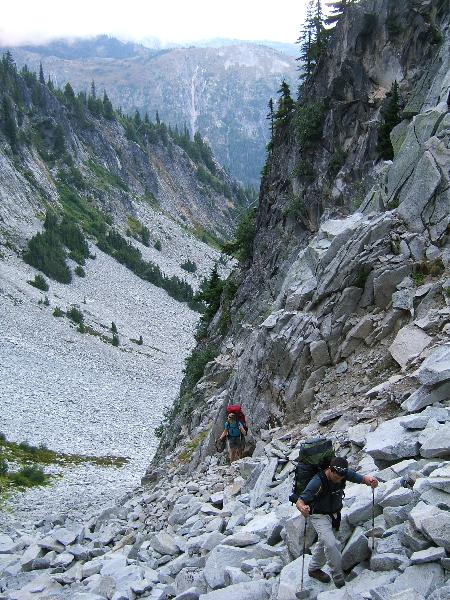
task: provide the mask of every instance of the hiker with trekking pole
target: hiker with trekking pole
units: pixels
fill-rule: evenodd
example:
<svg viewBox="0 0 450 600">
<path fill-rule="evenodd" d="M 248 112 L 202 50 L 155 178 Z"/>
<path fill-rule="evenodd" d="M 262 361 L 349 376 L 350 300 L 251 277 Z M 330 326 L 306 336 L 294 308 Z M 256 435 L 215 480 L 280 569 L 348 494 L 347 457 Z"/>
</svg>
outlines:
<svg viewBox="0 0 450 600">
<path fill-rule="evenodd" d="M 241 409 L 240 405 L 230 405 L 226 408 L 227 414 L 227 420 L 224 427 L 224 430 L 218 439 L 217 442 L 227 441 L 229 454 L 230 463 L 242 458 L 243 449 L 245 445 L 245 437 L 247 434 L 248 428 L 246 424 L 245 416 Z"/>
<path fill-rule="evenodd" d="M 336 587 L 341 589 L 345 584 L 340 545 L 333 532 L 339 530 L 345 486 L 347 481 L 366 485 L 372 487 L 372 496 L 374 502 L 374 490 L 378 485 L 378 480 L 369 474 L 363 476 L 348 468 L 348 463 L 346 459 L 341 457 L 335 457 L 331 441 L 324 438 L 318 438 L 302 444 L 295 475 L 294 489 L 289 499 L 294 503 L 305 519 L 305 533 L 308 518 L 318 536 L 318 542 L 310 560 L 308 572 L 309 576 L 324 583 L 330 582 L 331 578 L 322 568 L 327 562 L 331 569 L 333 581 Z M 305 549 L 305 535 L 304 536 L 303 558 L 301 592 L 296 596 L 303 599 L 303 577 Z"/>
</svg>

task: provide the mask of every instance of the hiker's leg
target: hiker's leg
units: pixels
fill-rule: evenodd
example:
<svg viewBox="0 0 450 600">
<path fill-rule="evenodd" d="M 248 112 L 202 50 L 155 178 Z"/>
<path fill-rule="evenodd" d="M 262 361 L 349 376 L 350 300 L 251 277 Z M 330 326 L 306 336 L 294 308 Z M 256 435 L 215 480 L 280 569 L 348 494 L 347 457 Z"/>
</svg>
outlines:
<svg viewBox="0 0 450 600">
<path fill-rule="evenodd" d="M 325 565 L 326 559 L 323 542 L 319 535 L 318 541 L 314 550 L 312 556 L 311 560 L 309 564 L 309 571 L 312 571 L 320 569 Z M 321 515 L 311 515 L 309 518 L 312 525 L 318 534 L 316 527 L 316 521 L 323 516 Z"/>
<path fill-rule="evenodd" d="M 319 541 L 318 546 L 322 548 L 326 561 L 329 565 L 332 571 L 333 575 L 342 575 L 342 560 L 339 543 L 336 539 L 332 527 L 332 521 L 330 516 L 326 515 L 312 515 L 310 518 L 312 519 L 312 523 L 318 535 Z M 310 564 L 310 569 L 318 568 L 324 564 L 318 565 L 312 560 Z M 320 554 L 318 552 L 318 558 L 321 558 Z"/>
</svg>

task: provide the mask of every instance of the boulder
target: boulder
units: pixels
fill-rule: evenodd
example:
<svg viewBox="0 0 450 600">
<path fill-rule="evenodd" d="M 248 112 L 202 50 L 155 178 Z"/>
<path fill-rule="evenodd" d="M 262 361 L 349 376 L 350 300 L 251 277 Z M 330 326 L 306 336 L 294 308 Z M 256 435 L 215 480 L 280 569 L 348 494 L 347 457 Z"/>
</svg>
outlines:
<svg viewBox="0 0 450 600">
<path fill-rule="evenodd" d="M 434 387 L 422 386 L 404 401 L 401 406 L 406 412 L 413 413 L 418 411 L 425 407 L 437 402 L 441 402 L 449 398 L 450 394 L 450 382 L 445 382 Z"/>
<path fill-rule="evenodd" d="M 368 540 L 362 527 L 356 527 L 353 533 L 342 552 L 342 568 L 345 570 L 349 570 L 355 565 L 367 559 L 370 555 Z"/>
<path fill-rule="evenodd" d="M 444 571 L 440 564 L 430 563 L 409 566 L 405 570 L 395 581 L 389 588 L 392 594 L 411 589 L 426 597 L 437 588 L 442 586 L 444 582 Z"/>
<path fill-rule="evenodd" d="M 441 383 L 450 380 L 450 343 L 439 347 L 430 354 L 415 373 L 415 375 L 421 384 L 429 386 L 433 386 Z"/>
<path fill-rule="evenodd" d="M 417 433 L 405 430 L 401 424 L 402 417 L 398 417 L 384 422 L 380 425 L 372 432 L 368 433 L 365 449 L 366 452 L 375 459 L 378 459 L 396 462 L 403 458 L 414 457 L 418 455 L 419 445 Z"/>
<path fill-rule="evenodd" d="M 432 342 L 432 338 L 415 325 L 411 324 L 400 329 L 389 349 L 390 354 L 403 370 L 411 360 L 420 354 Z"/>
<path fill-rule="evenodd" d="M 250 508 L 256 508 L 262 505 L 266 501 L 266 497 L 269 490 L 279 461 L 275 458 L 270 460 L 263 470 L 257 480 L 254 487 L 250 493 Z"/>
<path fill-rule="evenodd" d="M 226 567 L 240 567 L 242 561 L 253 557 L 253 554 L 248 550 L 244 548 L 239 548 L 231 546 L 219 545 L 214 548 L 208 556 L 204 570 L 204 576 L 206 581 L 210 588 L 215 589 L 225 586 L 224 572 Z"/>
<path fill-rule="evenodd" d="M 424 535 L 430 539 L 435 545 L 444 547 L 448 551 L 450 551 L 450 512 L 439 510 L 432 517 L 424 518 L 421 523 L 421 528 Z"/>
<path fill-rule="evenodd" d="M 302 554 L 304 537 L 305 525 L 304 517 L 300 514 L 299 514 L 288 519 L 285 523 L 282 535 L 290 553 L 294 558 L 298 558 Z M 308 550 L 316 538 L 316 533 L 313 527 L 307 521 L 305 546 Z"/>
<path fill-rule="evenodd" d="M 440 588 L 436 590 L 429 596 L 428 595 L 428 600 L 450 600 L 450 585 L 446 585 L 446 586 Z"/>
<path fill-rule="evenodd" d="M 269 600 L 271 587 L 266 580 L 258 580 L 235 584 L 223 589 L 216 590 L 200 596 L 199 600 Z"/>
<path fill-rule="evenodd" d="M 420 451 L 421 455 L 426 458 L 440 458 L 450 456 L 450 423 L 444 423 L 437 428 L 434 434 L 427 438 L 422 444 Z"/>
<path fill-rule="evenodd" d="M 374 282 L 373 280 L 375 305 L 383 309 L 388 306 L 391 301 L 392 295 L 396 290 L 397 285 L 410 273 L 411 269 L 408 265 L 403 265 L 395 268 L 389 268 L 374 277 Z"/>
<path fill-rule="evenodd" d="M 149 541 L 149 546 L 158 552 L 162 555 L 169 555 L 173 556 L 180 553 L 180 549 L 172 536 L 165 532 L 161 531 L 154 535 Z"/>
<path fill-rule="evenodd" d="M 315 367 L 318 368 L 322 366 L 329 365 L 331 361 L 327 343 L 323 340 L 311 342 L 310 347 L 310 351 L 312 360 Z"/>
<path fill-rule="evenodd" d="M 174 600 L 199 600 L 200 593 L 198 589 L 195 587 L 191 587 L 175 597 Z"/>
<path fill-rule="evenodd" d="M 441 547 L 432 547 L 415 552 L 411 555 L 411 564 L 419 564 L 429 562 L 437 562 L 446 557 L 446 553 L 445 548 Z"/>
<path fill-rule="evenodd" d="M 303 558 L 300 557 L 286 565 L 282 570 L 280 576 L 280 582 L 277 595 L 275 600 L 293 600 L 296 596 L 296 592 L 300 591 L 302 574 Z M 314 579 L 310 578 L 308 574 L 308 567 L 311 560 L 311 555 L 305 555 L 304 566 L 304 590 L 312 590 L 317 593 L 329 589 L 335 590 L 333 583 L 323 584 Z"/>
</svg>

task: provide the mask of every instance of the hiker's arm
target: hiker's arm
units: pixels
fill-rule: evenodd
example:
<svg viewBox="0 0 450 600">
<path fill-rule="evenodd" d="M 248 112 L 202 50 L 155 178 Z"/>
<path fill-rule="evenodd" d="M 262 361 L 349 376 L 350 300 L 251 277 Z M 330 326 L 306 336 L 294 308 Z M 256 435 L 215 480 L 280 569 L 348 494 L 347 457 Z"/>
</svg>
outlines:
<svg viewBox="0 0 450 600">
<path fill-rule="evenodd" d="M 221 440 L 225 439 L 226 438 L 228 434 L 227 429 L 224 429 L 224 430 L 218 439 Z"/>
<path fill-rule="evenodd" d="M 357 473 L 351 469 L 348 469 L 346 479 L 351 482 L 360 484 L 364 484 L 374 488 L 378 486 L 378 480 L 374 477 L 370 475 L 366 475 L 362 476 L 361 474 Z"/>
<path fill-rule="evenodd" d="M 310 506 L 321 489 L 321 482 L 320 477 L 314 476 L 308 484 L 302 493 L 297 500 L 296 505 L 297 509 L 306 517 L 310 514 Z"/>
<path fill-rule="evenodd" d="M 247 433 L 244 427 L 240 424 L 239 427 L 240 432 L 244 437 Z"/>
<path fill-rule="evenodd" d="M 300 498 L 299 498 L 296 503 L 296 508 L 300 511 L 302 515 L 306 518 L 309 516 L 310 512 L 310 507 L 304 503 L 302 499 Z"/>
</svg>

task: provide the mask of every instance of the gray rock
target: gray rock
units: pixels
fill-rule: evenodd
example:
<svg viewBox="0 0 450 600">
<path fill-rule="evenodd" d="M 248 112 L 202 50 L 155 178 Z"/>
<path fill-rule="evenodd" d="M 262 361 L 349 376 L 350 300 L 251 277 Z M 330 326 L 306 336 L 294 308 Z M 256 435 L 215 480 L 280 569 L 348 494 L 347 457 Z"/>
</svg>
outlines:
<svg viewBox="0 0 450 600">
<path fill-rule="evenodd" d="M 404 572 L 400 575 L 390 587 L 392 593 L 395 593 L 411 589 L 426 597 L 437 588 L 442 586 L 444 582 L 444 571 L 440 565 L 433 563 L 425 563 L 427 564 L 413 565 L 406 568 Z"/>
<path fill-rule="evenodd" d="M 383 514 L 387 527 L 390 528 L 403 523 L 407 520 L 411 509 L 411 505 L 404 505 L 406 506 L 391 507 L 387 507 L 383 509 Z"/>
<path fill-rule="evenodd" d="M 428 356 L 416 372 L 416 376 L 422 385 L 432 386 L 450 380 L 450 345 L 448 344 L 439 347 Z"/>
<path fill-rule="evenodd" d="M 395 490 L 383 498 L 378 504 L 383 507 L 392 507 L 403 506 L 409 503 L 413 500 L 414 494 L 411 489 L 404 488 L 400 488 Z"/>
<path fill-rule="evenodd" d="M 370 554 L 368 540 L 362 527 L 356 527 L 353 533 L 342 552 L 342 567 L 344 570 L 348 570 L 358 563 L 362 562 L 368 558 Z"/>
<path fill-rule="evenodd" d="M 284 526 L 283 536 L 291 555 L 295 558 L 299 557 L 302 553 L 303 549 L 304 529 L 305 521 L 302 515 L 299 514 L 288 519 Z M 315 529 L 307 522 L 305 546 L 308 550 L 316 538 Z"/>
<path fill-rule="evenodd" d="M 370 566 L 371 570 L 376 571 L 389 571 L 395 569 L 400 569 L 405 567 L 409 565 L 410 561 L 405 554 L 397 553 L 388 553 L 377 554 L 373 554 L 370 559 Z"/>
<path fill-rule="evenodd" d="M 266 496 L 270 488 L 270 485 L 273 479 L 278 463 L 278 459 L 270 459 L 268 463 L 263 470 L 257 480 L 254 487 L 250 493 L 250 508 L 256 508 L 262 505 L 266 500 Z"/>
<path fill-rule="evenodd" d="M 269 600 L 270 592 L 270 585 L 264 580 L 260 580 L 258 581 L 254 581 L 239 583 L 226 588 L 217 590 L 201 595 L 199 600 Z"/>
<path fill-rule="evenodd" d="M 295 595 L 300 589 L 302 570 L 302 557 L 300 557 L 286 565 L 282 570 L 280 576 L 280 582 L 277 595 L 275 600 L 292 600 L 297 597 Z M 311 590 L 316 593 L 329 589 L 336 591 L 332 583 L 327 584 L 323 584 L 309 577 L 308 572 L 308 567 L 311 559 L 311 555 L 305 555 L 304 568 L 304 590 Z"/>
<path fill-rule="evenodd" d="M 361 447 L 365 445 L 367 434 L 375 429 L 375 425 L 371 423 L 360 423 L 353 426 L 348 429 L 348 439 L 354 444 L 359 447 Z"/>
<path fill-rule="evenodd" d="M 214 548 L 207 558 L 204 570 L 204 576 L 206 581 L 210 588 L 215 589 L 225 586 L 224 572 L 226 567 L 240 567 L 242 561 L 253 557 L 252 553 L 248 550 L 243 548 L 238 548 L 230 546 L 219 545 Z"/>
<path fill-rule="evenodd" d="M 425 518 L 422 520 L 421 527 L 425 536 L 432 540 L 435 545 L 444 547 L 448 551 L 450 551 L 450 512 L 439 510 L 440 511 L 431 517 Z"/>
<path fill-rule="evenodd" d="M 433 435 L 424 441 L 420 449 L 420 454 L 426 458 L 433 458 L 450 456 L 450 423 L 445 423 L 440 426 Z"/>
<path fill-rule="evenodd" d="M 432 547 L 415 552 L 411 555 L 411 564 L 419 564 L 429 562 L 436 562 L 446 557 L 446 552 L 444 548 L 440 547 L 440 548 Z"/>
<path fill-rule="evenodd" d="M 69 545 L 74 544 L 77 539 L 79 532 L 72 531 L 66 528 L 58 528 L 51 531 L 51 536 L 58 542 L 64 546 L 68 546 Z"/>
<path fill-rule="evenodd" d="M 175 580 L 175 584 L 177 593 L 179 594 L 185 591 L 194 587 L 202 593 L 205 593 L 207 589 L 206 582 L 203 573 L 203 569 L 196 567 L 185 567 L 176 575 Z"/>
<path fill-rule="evenodd" d="M 199 600 L 200 593 L 198 589 L 195 587 L 191 587 L 175 597 L 174 600 Z"/>
<path fill-rule="evenodd" d="M 22 556 L 20 562 L 22 571 L 31 571 L 33 563 L 36 559 L 40 558 L 43 554 L 42 548 L 34 543 L 33 545 L 29 546 Z"/>
<path fill-rule="evenodd" d="M 68 568 L 73 562 L 74 558 L 73 554 L 66 552 L 65 552 L 56 556 L 51 565 L 53 567 L 60 567 L 64 569 Z"/>
<path fill-rule="evenodd" d="M 180 549 L 173 537 L 164 531 L 160 531 L 152 537 L 149 541 L 149 546 L 158 552 L 162 555 L 169 555 L 173 556 L 180 553 Z"/>
<path fill-rule="evenodd" d="M 15 543 L 10 536 L 4 534 L 0 534 L 0 554 L 9 554 L 14 552 L 16 544 Z"/>
<path fill-rule="evenodd" d="M 250 576 L 243 572 L 240 568 L 234 567 L 226 567 L 224 573 L 225 584 L 228 588 L 228 586 L 246 582 L 251 581 Z"/>
<path fill-rule="evenodd" d="M 320 340 L 311 342 L 310 347 L 310 351 L 312 360 L 316 368 L 327 365 L 329 365 L 331 361 L 327 344 L 325 340 Z"/>
<path fill-rule="evenodd" d="M 389 348 L 389 352 L 396 362 L 404 369 L 411 360 L 423 352 L 424 349 L 432 342 L 432 338 L 415 325 L 411 324 L 400 329 L 395 339 Z"/>
<path fill-rule="evenodd" d="M 386 308 L 391 301 L 392 295 L 395 291 L 398 284 L 410 273 L 411 269 L 409 266 L 403 265 L 396 268 L 388 269 L 374 277 L 374 282 L 373 280 L 375 304 L 381 308 Z"/>
<path fill-rule="evenodd" d="M 426 503 L 437 507 L 443 510 L 450 511 L 450 494 L 438 489 L 433 489 L 428 490 L 421 494 L 420 499 Z"/>
<path fill-rule="evenodd" d="M 440 588 L 436 590 L 429 596 L 428 595 L 428 600 L 450 600 L 450 585 L 446 585 L 446 586 Z"/>
<path fill-rule="evenodd" d="M 418 455 L 419 445 L 417 432 L 406 431 L 401 425 L 402 416 L 384 422 L 372 432 L 368 433 L 365 449 L 366 452 L 375 459 L 394 461 L 404 458 L 414 457 Z"/>
</svg>

